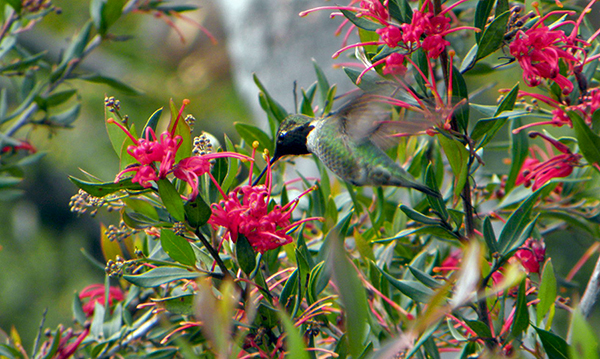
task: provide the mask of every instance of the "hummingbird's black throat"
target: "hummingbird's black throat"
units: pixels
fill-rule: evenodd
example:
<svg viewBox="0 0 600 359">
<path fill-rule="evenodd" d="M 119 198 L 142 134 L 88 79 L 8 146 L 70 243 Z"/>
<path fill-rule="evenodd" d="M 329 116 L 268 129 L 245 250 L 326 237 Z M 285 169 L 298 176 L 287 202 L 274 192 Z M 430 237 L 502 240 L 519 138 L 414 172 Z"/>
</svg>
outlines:
<svg viewBox="0 0 600 359">
<path fill-rule="evenodd" d="M 253 186 L 259 182 L 266 172 L 268 166 L 272 166 L 279 158 L 289 155 L 302 155 L 311 154 L 307 147 L 307 140 L 308 134 L 315 128 L 309 122 L 299 123 L 290 120 L 287 126 L 280 128 L 277 133 L 274 154 L 269 163 L 255 180 Z"/>
<path fill-rule="evenodd" d="M 287 128 L 283 128 L 278 131 L 276 141 L 275 152 L 271 161 L 271 165 L 280 158 L 287 155 L 302 155 L 311 154 L 307 147 L 307 140 L 308 134 L 315 128 L 308 121 L 307 123 L 299 124 L 295 126 L 291 126 Z"/>
</svg>

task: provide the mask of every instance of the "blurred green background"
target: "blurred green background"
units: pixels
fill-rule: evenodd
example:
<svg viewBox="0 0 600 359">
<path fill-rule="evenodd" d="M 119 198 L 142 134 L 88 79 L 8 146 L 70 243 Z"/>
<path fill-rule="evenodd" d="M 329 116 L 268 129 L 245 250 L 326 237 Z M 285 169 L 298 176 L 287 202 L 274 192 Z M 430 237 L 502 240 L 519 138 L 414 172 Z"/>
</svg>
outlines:
<svg viewBox="0 0 600 359">
<path fill-rule="evenodd" d="M 83 106 L 81 115 L 71 130 L 50 131 L 45 128 L 38 128 L 25 134 L 39 150 L 48 152 L 42 161 L 27 169 L 26 180 L 20 186 L 26 194 L 14 201 L 0 204 L 0 329 L 8 332 L 13 324 L 23 337 L 26 349 L 30 348 L 44 311 L 49 309 L 44 327 L 55 328 L 60 322 L 70 326 L 73 293 L 92 283 L 101 283 L 104 279 L 103 271 L 89 262 L 81 253 L 82 249 L 98 259 L 102 258 L 99 246 L 100 223 L 111 224 L 117 222 L 117 217 L 101 212 L 95 219 L 86 214 L 77 217 L 68 210 L 69 198 L 78 191 L 67 179 L 68 175 L 80 176 L 80 168 L 105 180 L 112 180 L 118 169 L 118 162 L 106 135 L 104 123 L 104 96 L 114 96 L 121 101 L 121 111 L 140 126 L 159 107 L 167 106 L 171 97 L 179 107 L 183 98 L 192 100 L 186 111 L 196 116 L 195 135 L 204 130 L 221 137 L 223 133 L 237 140 L 233 125 L 235 121 L 247 122 L 253 120 L 251 106 L 242 100 L 234 85 L 233 74 L 238 69 L 237 81 L 251 81 L 251 71 L 239 73 L 239 66 L 232 70 L 233 62 L 228 55 L 225 25 L 221 23 L 217 7 L 209 1 L 193 0 L 186 3 L 200 5 L 202 9 L 185 14 L 207 28 L 220 42 L 214 46 L 200 29 L 184 21 L 177 20 L 176 24 L 186 40 L 182 42 L 178 33 L 163 21 L 146 14 L 129 14 L 111 29 L 111 33 L 134 36 L 130 41 L 104 43 L 79 68 L 116 78 L 144 92 L 141 96 L 129 96 L 105 86 L 75 80 L 74 86 L 80 90 Z M 49 49 L 48 57 L 57 58 L 69 39 L 89 19 L 88 0 L 54 0 L 54 4 L 62 9 L 62 15 L 51 14 L 33 29 L 20 35 L 19 42 L 34 52 Z M 594 240 L 581 233 L 560 231 L 546 238 L 549 255 L 553 258 L 559 277 L 564 277 Z M 298 45 L 306 57 L 282 65 L 291 69 L 301 65 L 311 67 L 310 57 L 328 58 L 333 51 L 311 48 L 306 45 Z M 501 160 L 506 157 L 506 149 L 485 153 L 486 172 L 504 172 L 507 167 Z M 520 80 L 520 72 L 510 79 L 502 71 L 497 78 L 480 79 L 473 86 L 484 86 L 492 81 L 507 80 L 511 85 Z M 285 91 L 276 89 L 273 93 L 278 100 L 292 100 L 292 82 L 282 80 Z M 573 280 L 583 288 L 594 263 L 588 263 Z M 292 44 L 312 35 L 299 31 L 291 38 L 282 37 L 278 40 Z M 316 21 L 328 21 L 327 13 L 308 19 L 298 19 L 309 26 Z M 281 73 L 265 68 L 261 76 L 277 78 Z M 320 62 L 328 76 L 342 73 Z M 298 78 L 300 86 L 307 86 L 315 79 Z M 308 4 L 298 0 L 294 6 L 308 8 Z M 566 319 L 566 314 L 559 310 L 556 317 Z M 296 18 L 298 11 L 294 8 L 289 11 Z M 324 32 L 322 37 L 332 37 L 331 32 Z M 330 22 L 330 26 L 336 27 L 338 22 Z"/>
<path fill-rule="evenodd" d="M 68 180 L 68 175 L 83 177 L 79 168 L 106 180 L 113 180 L 119 164 L 106 135 L 104 120 L 104 96 L 114 96 L 121 101 L 122 113 L 128 115 L 140 127 L 157 108 L 167 106 L 171 97 L 179 107 L 184 97 L 192 100 L 186 111 L 196 117 L 196 135 L 202 130 L 220 134 L 227 131 L 235 140 L 233 121 L 250 121 L 250 115 L 234 89 L 222 29 L 216 11 L 209 2 L 194 1 L 186 3 L 200 5 L 202 9 L 184 14 L 207 28 L 220 42 L 215 46 L 197 26 L 181 20 L 174 21 L 185 38 L 183 43 L 177 32 L 163 21 L 148 14 L 131 13 L 117 22 L 110 32 L 121 35 L 133 35 L 131 40 L 123 42 L 105 42 L 80 65 L 79 70 L 99 73 L 118 79 L 143 92 L 141 96 L 128 96 L 109 87 L 75 80 L 71 83 L 81 92 L 82 112 L 73 129 L 53 131 L 41 127 L 21 132 L 21 137 L 29 138 L 39 150 L 48 153 L 41 161 L 27 168 L 24 182 L 19 186 L 26 194 L 14 201 L 0 203 L 0 329 L 8 332 L 13 324 L 23 337 L 26 349 L 30 348 L 44 311 L 48 309 L 45 327 L 55 328 L 60 322 L 70 326 L 72 322 L 71 307 L 74 293 L 90 284 L 104 282 L 104 272 L 90 263 L 82 254 L 81 249 L 102 260 L 99 244 L 100 222 L 110 224 L 119 222 L 117 217 L 101 213 L 94 219 L 87 214 L 78 217 L 69 211 L 69 198 L 78 191 Z M 48 49 L 48 58 L 55 59 L 89 17 L 88 0 L 56 0 L 52 3 L 61 8 L 62 14 L 49 14 L 31 30 L 20 35 L 19 42 L 33 53 Z"/>
</svg>

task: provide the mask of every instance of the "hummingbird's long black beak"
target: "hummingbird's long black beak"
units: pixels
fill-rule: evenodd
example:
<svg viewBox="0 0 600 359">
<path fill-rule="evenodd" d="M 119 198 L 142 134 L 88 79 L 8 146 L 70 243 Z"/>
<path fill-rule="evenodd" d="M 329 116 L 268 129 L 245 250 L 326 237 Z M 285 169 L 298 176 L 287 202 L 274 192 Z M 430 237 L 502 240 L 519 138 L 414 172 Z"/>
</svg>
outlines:
<svg viewBox="0 0 600 359">
<path fill-rule="evenodd" d="M 273 166 L 274 163 L 278 160 L 280 156 L 274 156 L 270 161 L 270 163 L 265 166 L 265 167 L 260 174 L 255 180 L 252 185 L 253 186 L 257 185 L 260 181 L 267 171 L 268 167 Z"/>
</svg>

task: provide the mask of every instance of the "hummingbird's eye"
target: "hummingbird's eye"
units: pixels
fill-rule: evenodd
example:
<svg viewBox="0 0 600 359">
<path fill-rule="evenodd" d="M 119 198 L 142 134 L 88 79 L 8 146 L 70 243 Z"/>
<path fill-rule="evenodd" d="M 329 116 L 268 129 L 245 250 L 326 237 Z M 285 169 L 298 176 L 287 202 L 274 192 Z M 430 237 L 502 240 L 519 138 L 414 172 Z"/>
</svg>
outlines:
<svg viewBox="0 0 600 359">
<path fill-rule="evenodd" d="M 286 132 L 283 132 L 283 131 L 279 133 L 277 140 L 277 142 L 283 142 L 285 137 Z"/>
</svg>

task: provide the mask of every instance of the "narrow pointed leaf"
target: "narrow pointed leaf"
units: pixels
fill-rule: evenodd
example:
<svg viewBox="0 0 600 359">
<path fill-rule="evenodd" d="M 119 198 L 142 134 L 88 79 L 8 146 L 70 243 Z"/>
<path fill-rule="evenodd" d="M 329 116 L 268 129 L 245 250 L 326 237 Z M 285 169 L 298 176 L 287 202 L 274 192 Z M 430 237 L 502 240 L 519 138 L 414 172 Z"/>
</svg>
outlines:
<svg viewBox="0 0 600 359">
<path fill-rule="evenodd" d="M 161 228 L 160 240 L 163 250 L 174 260 L 182 264 L 190 266 L 194 266 L 196 262 L 196 256 L 189 242 L 184 238 L 175 234 L 172 230 Z"/>
<path fill-rule="evenodd" d="M 172 217 L 178 221 L 183 222 L 185 219 L 185 212 L 182 198 L 181 197 L 171 182 L 167 179 L 162 179 L 158 181 L 158 191 L 163 203 Z"/>
<path fill-rule="evenodd" d="M 238 237 L 235 246 L 236 255 L 237 261 L 240 267 L 245 274 L 248 275 L 253 272 L 256 266 L 256 253 L 249 242 L 247 238 L 242 234 L 238 234 Z"/>
<path fill-rule="evenodd" d="M 137 183 L 133 183 L 130 178 L 123 179 L 118 182 L 111 182 L 99 183 L 84 181 L 71 176 L 69 176 L 69 180 L 75 184 L 79 188 L 83 190 L 89 194 L 96 197 L 103 197 L 121 190 L 141 191 L 145 189 L 141 185 Z"/>
<path fill-rule="evenodd" d="M 583 155 L 589 164 L 600 164 L 600 136 L 596 135 L 576 112 L 571 111 L 567 113 L 571 119 L 580 150 Z"/>
<path fill-rule="evenodd" d="M 189 271 L 183 268 L 177 267 L 158 267 L 139 275 L 123 275 L 123 278 L 135 285 L 146 288 L 151 287 L 155 287 L 174 281 L 184 279 L 188 279 L 195 280 L 199 275 L 199 273 Z"/>
<path fill-rule="evenodd" d="M 555 302 L 557 294 L 557 283 L 551 259 L 548 259 L 543 267 L 541 275 L 541 282 L 538 293 L 539 302 L 536 307 L 536 318 L 537 316 L 536 325 L 539 326 L 541 322 Z"/>
</svg>

